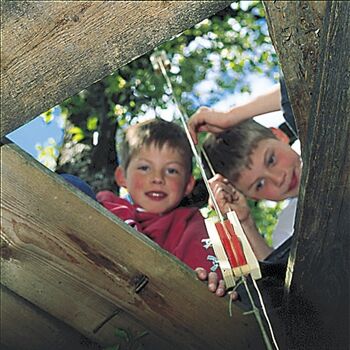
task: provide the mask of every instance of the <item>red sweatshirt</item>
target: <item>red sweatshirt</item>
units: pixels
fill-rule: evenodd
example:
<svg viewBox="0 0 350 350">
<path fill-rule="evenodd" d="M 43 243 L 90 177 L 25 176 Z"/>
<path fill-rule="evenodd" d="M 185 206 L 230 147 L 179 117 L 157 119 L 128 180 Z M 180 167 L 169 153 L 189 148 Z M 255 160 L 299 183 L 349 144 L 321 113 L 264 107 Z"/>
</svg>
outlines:
<svg viewBox="0 0 350 350">
<path fill-rule="evenodd" d="M 97 200 L 107 209 L 140 232 L 146 235 L 166 250 L 181 260 L 191 268 L 201 267 L 209 271 L 216 271 L 221 279 L 222 278 L 220 269 L 218 269 L 217 261 L 212 248 L 207 246 L 208 236 L 203 218 L 198 209 L 194 208 L 179 207 L 165 214 L 157 214 L 146 212 L 141 208 L 131 204 L 126 200 L 119 197 L 109 191 L 102 191 L 97 194 Z"/>
</svg>

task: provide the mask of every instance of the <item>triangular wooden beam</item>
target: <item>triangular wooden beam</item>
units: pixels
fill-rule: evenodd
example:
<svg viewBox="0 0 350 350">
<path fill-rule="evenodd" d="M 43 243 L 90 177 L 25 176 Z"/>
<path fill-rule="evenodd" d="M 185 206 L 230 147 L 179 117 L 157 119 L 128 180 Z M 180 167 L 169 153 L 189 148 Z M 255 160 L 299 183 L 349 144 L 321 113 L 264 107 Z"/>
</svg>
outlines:
<svg viewBox="0 0 350 350">
<path fill-rule="evenodd" d="M 2 217 L 1 234 L 3 239 L 2 248 L 2 283 L 16 293 L 55 317 L 65 322 L 90 339 L 99 340 L 98 326 L 111 313 L 111 306 L 134 319 L 137 323 L 176 348 L 187 349 L 205 348 L 218 349 L 234 347 L 238 349 L 263 349 L 260 335 L 253 316 L 243 316 L 241 310 L 234 306 L 232 319 L 228 313 L 228 299 L 219 298 L 210 293 L 204 283 L 196 280 L 194 272 L 143 235 L 133 230 L 97 203 L 65 182 L 57 175 L 48 170 L 14 145 L 5 145 L 1 147 L 2 165 Z M 147 276 L 148 283 L 137 293 L 137 287 L 143 276 Z M 95 312 L 97 316 L 91 323 L 91 315 Z"/>
<path fill-rule="evenodd" d="M 231 1 L 20 1 L 1 1 L 2 38 L 1 49 L 2 109 L 1 137 L 38 115 L 115 71 L 115 70 L 145 53 L 229 5 Z"/>
</svg>

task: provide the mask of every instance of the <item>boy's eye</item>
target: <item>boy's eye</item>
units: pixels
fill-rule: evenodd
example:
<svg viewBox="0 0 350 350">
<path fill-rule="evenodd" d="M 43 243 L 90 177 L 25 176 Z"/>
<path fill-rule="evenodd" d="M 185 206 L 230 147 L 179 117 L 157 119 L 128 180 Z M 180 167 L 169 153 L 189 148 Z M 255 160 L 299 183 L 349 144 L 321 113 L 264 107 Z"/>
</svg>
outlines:
<svg viewBox="0 0 350 350">
<path fill-rule="evenodd" d="M 174 174 L 179 174 L 179 171 L 175 168 L 168 168 L 167 171 L 167 173 L 171 175 Z"/>
<path fill-rule="evenodd" d="M 147 171 L 149 168 L 149 166 L 147 165 L 141 165 L 137 167 L 137 169 L 143 171 Z"/>
<path fill-rule="evenodd" d="M 261 190 L 263 187 L 265 183 L 265 180 L 264 179 L 260 179 L 257 183 L 255 188 L 257 192 L 258 191 Z"/>
<path fill-rule="evenodd" d="M 269 156 L 268 161 L 268 165 L 270 166 L 274 164 L 275 164 L 276 158 L 274 154 L 273 154 Z"/>
</svg>

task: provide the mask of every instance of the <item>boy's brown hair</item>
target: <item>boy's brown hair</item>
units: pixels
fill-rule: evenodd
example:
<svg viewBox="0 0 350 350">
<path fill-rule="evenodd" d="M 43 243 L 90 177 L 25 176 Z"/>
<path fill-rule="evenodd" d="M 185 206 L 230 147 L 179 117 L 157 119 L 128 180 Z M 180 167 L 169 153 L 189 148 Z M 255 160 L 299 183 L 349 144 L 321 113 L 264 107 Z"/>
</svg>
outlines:
<svg viewBox="0 0 350 350">
<path fill-rule="evenodd" d="M 267 139 L 276 138 L 272 131 L 251 119 L 249 119 L 228 129 L 223 132 L 216 135 L 212 134 L 208 134 L 203 144 L 203 147 L 215 171 L 226 177 L 229 181 L 233 183 L 238 180 L 241 172 L 244 168 L 249 167 L 251 163 L 250 156 L 260 141 Z"/>
<path fill-rule="evenodd" d="M 122 142 L 120 146 L 119 154 L 121 158 L 120 161 L 122 167 L 127 170 L 129 164 L 132 157 L 139 153 L 142 147 L 147 147 L 153 145 L 161 149 L 165 145 L 170 148 L 179 152 L 184 161 L 189 173 L 192 171 L 192 153 L 190 145 L 185 132 L 181 127 L 173 122 L 169 122 L 159 119 L 154 119 L 136 124 L 127 128 L 124 133 Z"/>
</svg>

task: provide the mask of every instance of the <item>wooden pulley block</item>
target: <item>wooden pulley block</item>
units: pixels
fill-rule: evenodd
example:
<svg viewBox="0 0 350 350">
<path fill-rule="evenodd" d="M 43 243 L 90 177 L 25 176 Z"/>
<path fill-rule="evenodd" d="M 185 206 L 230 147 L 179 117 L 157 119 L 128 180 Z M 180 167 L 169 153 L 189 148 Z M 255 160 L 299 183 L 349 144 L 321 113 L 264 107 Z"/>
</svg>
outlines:
<svg viewBox="0 0 350 350">
<path fill-rule="evenodd" d="M 227 289 L 234 287 L 236 284 L 236 280 L 243 275 L 248 275 L 249 273 L 254 280 L 261 278 L 261 273 L 259 264 L 254 254 L 237 216 L 235 212 L 233 211 L 227 213 L 227 220 L 221 221 L 216 217 L 212 217 L 205 219 L 206 226 L 211 243 L 219 264 Z"/>
</svg>

